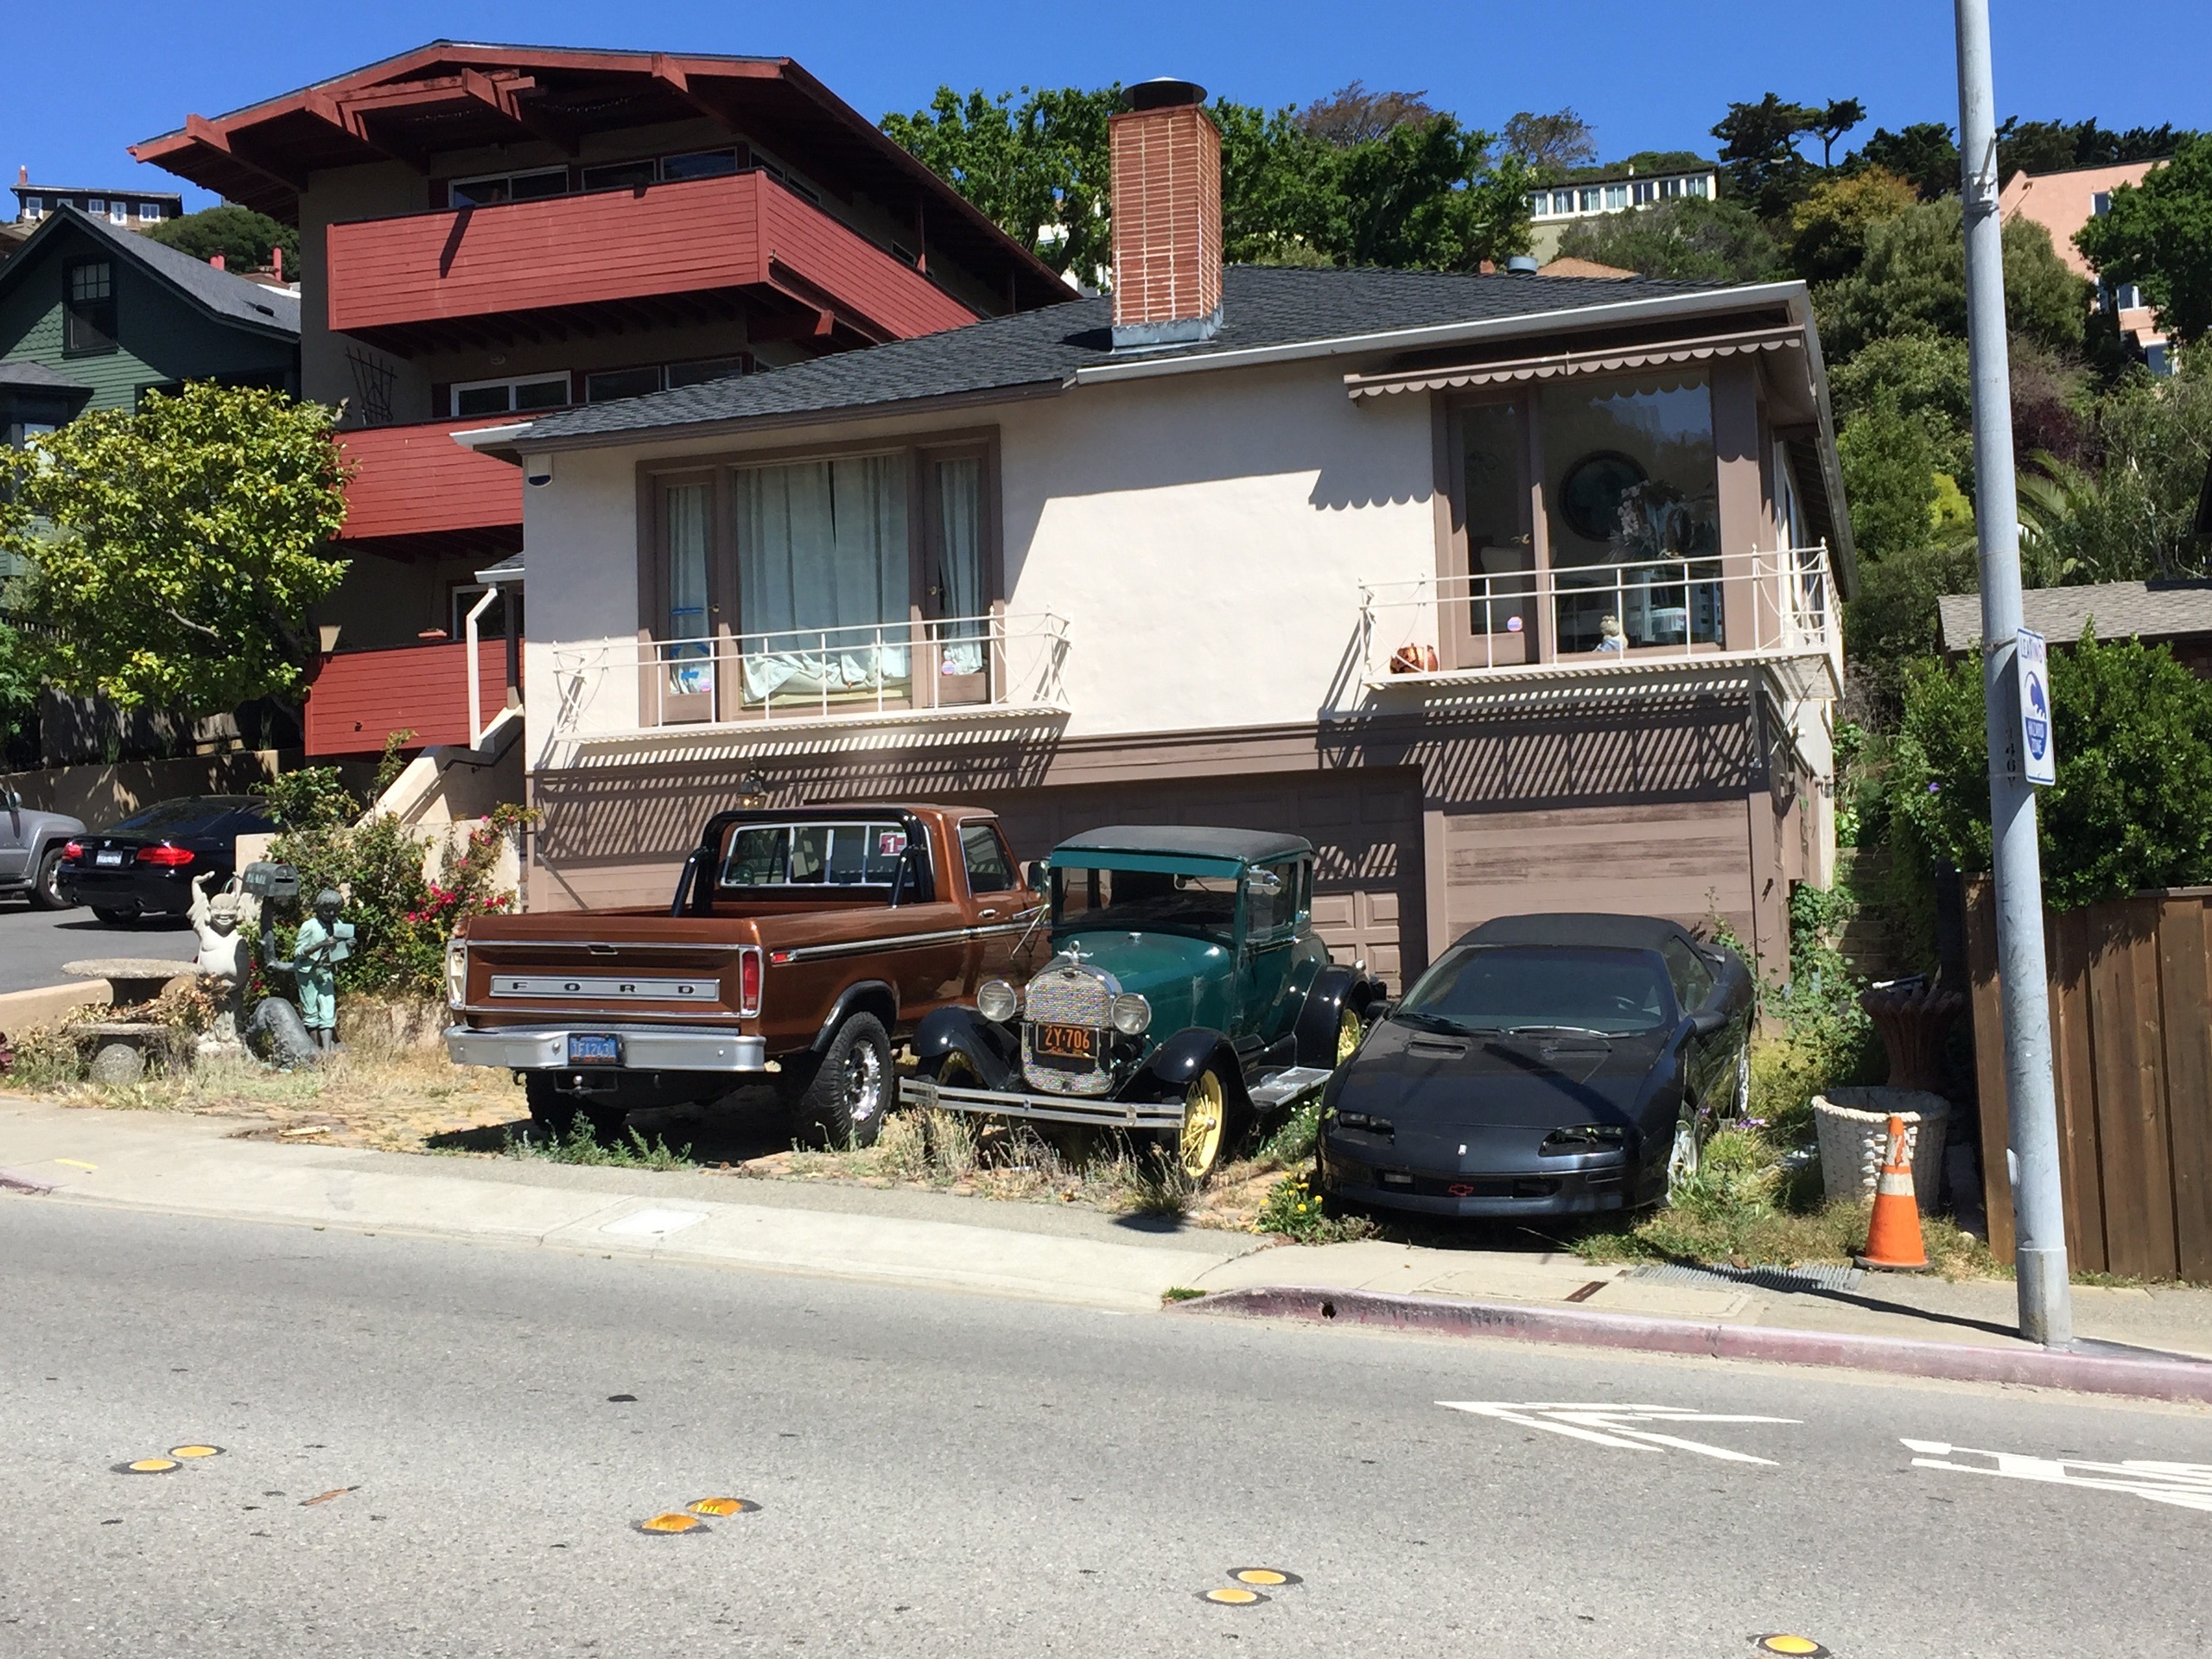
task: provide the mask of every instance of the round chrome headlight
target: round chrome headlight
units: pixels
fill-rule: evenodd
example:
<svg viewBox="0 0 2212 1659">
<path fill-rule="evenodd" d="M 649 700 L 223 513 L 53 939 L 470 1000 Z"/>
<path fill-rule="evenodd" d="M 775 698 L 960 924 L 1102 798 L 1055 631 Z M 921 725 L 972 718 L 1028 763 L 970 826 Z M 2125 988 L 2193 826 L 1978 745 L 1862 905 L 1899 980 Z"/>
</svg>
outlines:
<svg viewBox="0 0 2212 1659">
<path fill-rule="evenodd" d="M 1123 994 L 1115 997 L 1111 1004 L 1110 1017 L 1115 1028 L 1124 1035 L 1134 1037 L 1145 1032 L 1152 1021 L 1152 1010 L 1147 999 L 1136 994 Z"/>
<path fill-rule="evenodd" d="M 982 982 L 977 992 L 977 1008 L 983 1017 L 995 1023 L 1003 1023 L 1012 1020 L 1020 1009 L 1020 996 L 1014 987 L 1002 980 L 995 979 Z"/>
</svg>

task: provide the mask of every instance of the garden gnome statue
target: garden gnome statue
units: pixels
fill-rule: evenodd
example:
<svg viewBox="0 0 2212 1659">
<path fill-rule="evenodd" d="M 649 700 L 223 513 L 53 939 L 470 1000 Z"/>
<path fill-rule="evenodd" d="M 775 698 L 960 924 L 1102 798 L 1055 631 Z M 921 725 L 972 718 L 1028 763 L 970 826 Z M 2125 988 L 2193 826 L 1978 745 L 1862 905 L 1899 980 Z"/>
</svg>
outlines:
<svg viewBox="0 0 2212 1659">
<path fill-rule="evenodd" d="M 248 958 L 245 945 L 257 915 L 258 901 L 244 893 L 235 878 L 211 899 L 207 884 L 215 878 L 211 871 L 193 881 L 193 898 L 188 914 L 199 944 L 196 963 L 200 984 L 216 1005 L 213 1025 L 199 1040 L 201 1052 L 237 1052 L 241 1047 L 238 1030 L 238 1015 Z"/>
<path fill-rule="evenodd" d="M 327 1053 L 335 1045 L 335 965 L 350 957 L 355 932 L 354 925 L 337 919 L 343 902 L 339 893 L 327 888 L 317 895 L 314 914 L 300 925 L 296 939 L 294 961 L 298 1004 L 302 1017 L 318 1048 Z"/>
</svg>

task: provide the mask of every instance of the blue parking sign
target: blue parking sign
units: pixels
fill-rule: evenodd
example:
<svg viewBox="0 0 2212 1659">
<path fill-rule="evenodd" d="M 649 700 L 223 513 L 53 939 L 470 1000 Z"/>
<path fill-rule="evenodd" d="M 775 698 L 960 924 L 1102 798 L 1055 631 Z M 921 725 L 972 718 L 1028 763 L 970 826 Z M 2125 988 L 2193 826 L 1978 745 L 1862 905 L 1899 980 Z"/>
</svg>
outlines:
<svg viewBox="0 0 2212 1659">
<path fill-rule="evenodd" d="M 2055 783 L 2055 740 L 2050 687 L 2048 652 L 2044 635 L 2023 627 L 2017 632 L 2016 662 L 2023 774 L 2030 785 L 2049 785 Z"/>
</svg>

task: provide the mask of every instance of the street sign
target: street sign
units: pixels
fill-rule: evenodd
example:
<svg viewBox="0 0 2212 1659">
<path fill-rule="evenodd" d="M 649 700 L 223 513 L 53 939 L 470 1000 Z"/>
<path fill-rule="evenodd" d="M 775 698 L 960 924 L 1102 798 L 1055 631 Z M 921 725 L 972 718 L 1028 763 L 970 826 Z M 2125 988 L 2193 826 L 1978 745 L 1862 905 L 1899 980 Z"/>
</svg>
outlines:
<svg viewBox="0 0 2212 1659">
<path fill-rule="evenodd" d="M 2050 785 L 2055 784 L 2055 742 L 2050 689 L 2047 645 L 2044 635 L 2023 627 L 2017 632 L 2016 666 L 2021 734 L 2021 753 L 2024 780 L 2031 785 Z"/>
</svg>

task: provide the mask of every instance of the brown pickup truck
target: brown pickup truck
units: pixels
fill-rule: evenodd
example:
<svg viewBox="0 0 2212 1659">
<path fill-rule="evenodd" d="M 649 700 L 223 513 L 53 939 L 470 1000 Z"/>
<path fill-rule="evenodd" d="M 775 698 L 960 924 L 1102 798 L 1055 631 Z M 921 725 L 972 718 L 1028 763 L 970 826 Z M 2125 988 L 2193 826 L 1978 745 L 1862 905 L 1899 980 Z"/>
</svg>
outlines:
<svg viewBox="0 0 2212 1659">
<path fill-rule="evenodd" d="M 607 1135 L 637 1108 L 718 1100 L 742 1084 L 775 1078 L 804 1128 L 835 1145 L 872 1142 L 896 1093 L 893 1044 L 932 1010 L 971 998 L 980 981 L 1015 973 L 1044 938 L 1039 907 L 993 814 L 974 809 L 874 804 L 833 807 L 728 810 L 708 821 L 669 906 L 472 917 L 448 949 L 448 1051 L 455 1063 L 512 1069 L 524 1082 L 531 1117 L 551 1134 L 566 1136 L 580 1116 Z"/>
</svg>

